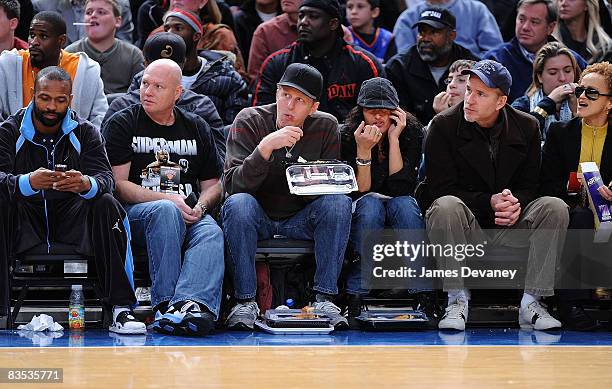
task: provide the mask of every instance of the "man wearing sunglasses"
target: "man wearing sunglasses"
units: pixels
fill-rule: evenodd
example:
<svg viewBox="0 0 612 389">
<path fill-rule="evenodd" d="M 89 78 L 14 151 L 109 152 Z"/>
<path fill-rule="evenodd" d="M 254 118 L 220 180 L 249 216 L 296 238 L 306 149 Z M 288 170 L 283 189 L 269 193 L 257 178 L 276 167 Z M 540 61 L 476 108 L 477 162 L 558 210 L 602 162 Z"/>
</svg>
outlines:
<svg viewBox="0 0 612 389">
<path fill-rule="evenodd" d="M 612 101 L 612 64 L 605 62 L 589 65 L 582 74 L 575 92 L 577 99 L 577 108 L 576 117 L 569 121 L 552 123 L 549 128 L 548 137 L 544 147 L 541 175 L 541 193 L 561 198 L 570 205 L 569 230 L 593 230 L 595 226 L 595 219 L 584 196 L 576 195 L 572 196 L 567 192 L 581 191 L 575 177 L 581 173 L 580 162 L 596 162 L 604 184 L 597 189 L 604 200 L 612 201 L 612 191 L 608 186 L 612 179 L 612 137 L 608 131 Z M 561 318 L 568 328 L 576 330 L 595 330 L 599 324 L 583 310 L 582 304 L 590 298 L 590 290 L 565 289 L 559 291 L 560 309 Z M 568 235 L 567 248 L 572 248 L 574 253 L 590 253 L 593 244 L 574 240 L 580 233 L 575 232 Z M 563 263 L 574 263 L 580 265 L 584 260 L 571 255 L 568 250 Z M 599 277 L 608 277 L 603 266 L 597 272 Z M 564 283 L 562 287 L 569 288 L 577 285 Z M 567 273 L 579 274 L 571 269 L 567 269 Z M 592 284 L 582 276 L 584 284 Z"/>
</svg>

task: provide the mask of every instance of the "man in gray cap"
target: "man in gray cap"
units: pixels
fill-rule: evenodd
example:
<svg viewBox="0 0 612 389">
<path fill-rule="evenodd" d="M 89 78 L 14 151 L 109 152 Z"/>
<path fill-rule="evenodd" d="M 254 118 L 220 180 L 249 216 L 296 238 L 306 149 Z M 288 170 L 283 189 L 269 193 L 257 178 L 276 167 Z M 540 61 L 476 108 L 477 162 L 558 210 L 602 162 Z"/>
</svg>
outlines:
<svg viewBox="0 0 612 389">
<path fill-rule="evenodd" d="M 351 199 L 344 195 L 324 195 L 316 197 L 304 197 L 290 194 L 285 173 L 286 164 L 303 160 L 310 161 L 340 158 L 338 122 L 332 115 L 317 111 L 323 87 L 323 77 L 314 67 L 296 62 L 288 66 L 277 86 L 275 103 L 243 109 L 237 116 L 230 130 L 224 172 L 225 191 L 230 194 L 222 208 L 223 227 L 229 255 L 228 265 L 231 271 L 236 302 L 227 319 L 229 329 L 252 330 L 260 309 L 255 301 L 257 284 L 255 264 L 257 241 L 270 238 L 278 234 L 294 239 L 315 240 L 316 270 L 313 289 L 316 293 L 315 308 L 328 312 L 336 328 L 347 328 L 348 323 L 332 300 L 338 292 L 337 284 L 349 235 L 351 215 Z"/>
<path fill-rule="evenodd" d="M 506 104 L 513 79 L 507 69 L 497 61 L 485 60 L 476 63 L 470 70 L 463 70 L 463 74 L 469 75 L 464 102 L 437 115 L 430 124 L 425 146 L 426 173 L 430 198 L 435 199 L 426 212 L 426 225 L 430 241 L 440 245 L 473 243 L 517 247 L 529 247 L 523 293 L 519 313 L 520 327 L 541 330 L 559 328 L 562 324 L 550 315 L 540 301 L 541 297 L 553 295 L 555 270 L 569 221 L 567 205 L 560 199 L 552 197 L 537 197 L 540 165 L 540 135 L 537 121 Z M 444 278 L 443 287 L 448 293 L 448 307 L 439 325 L 440 329 L 464 330 L 468 315 L 469 292 L 465 287 L 464 273 L 459 271 L 461 258 L 444 256 L 437 257 L 439 265 L 447 272 L 454 271 L 453 276 Z M 421 197 L 421 207 L 427 206 L 427 201 Z"/>
</svg>

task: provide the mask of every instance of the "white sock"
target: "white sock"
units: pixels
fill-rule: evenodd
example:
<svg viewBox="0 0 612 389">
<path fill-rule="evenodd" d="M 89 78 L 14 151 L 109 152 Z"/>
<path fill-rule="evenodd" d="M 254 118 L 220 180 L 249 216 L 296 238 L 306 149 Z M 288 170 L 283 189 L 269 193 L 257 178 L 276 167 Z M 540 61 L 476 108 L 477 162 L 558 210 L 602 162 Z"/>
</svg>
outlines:
<svg viewBox="0 0 612 389">
<path fill-rule="evenodd" d="M 535 301 L 539 301 L 540 300 L 540 296 L 536 296 L 529 294 L 525 292 L 523 295 L 521 302 L 521 308 L 525 308 L 530 304 Z"/>
<path fill-rule="evenodd" d="M 116 322 L 116 317 L 117 319 L 118 314 L 124 311 L 130 311 L 130 307 L 128 306 L 114 306 L 113 309 L 113 322 Z"/>
<path fill-rule="evenodd" d="M 469 291 L 465 289 L 455 289 L 453 290 L 449 290 L 448 293 L 448 303 L 449 305 L 460 299 L 464 301 L 467 304 L 469 300 Z"/>
</svg>

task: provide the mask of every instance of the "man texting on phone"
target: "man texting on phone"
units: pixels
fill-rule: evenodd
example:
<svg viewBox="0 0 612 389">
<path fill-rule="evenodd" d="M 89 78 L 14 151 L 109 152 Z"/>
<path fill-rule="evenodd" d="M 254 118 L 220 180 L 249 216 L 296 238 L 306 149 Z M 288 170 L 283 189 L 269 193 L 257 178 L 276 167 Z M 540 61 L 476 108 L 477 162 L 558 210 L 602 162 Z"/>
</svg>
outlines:
<svg viewBox="0 0 612 389">
<path fill-rule="evenodd" d="M 222 231 L 209 213 L 219 202 L 221 193 L 220 178 L 222 171 L 222 162 L 219 157 L 208 124 L 201 118 L 175 106 L 182 92 L 180 67 L 171 59 L 160 59 L 153 62 L 145 69 L 140 88 L 140 103 L 119 111 L 109 118 L 102 130 L 106 140 L 106 148 L 116 182 L 116 195 L 125 206 L 128 216 L 135 244 L 147 248 L 151 281 L 151 301 L 155 314 L 154 330 L 176 335 L 204 335 L 211 331 L 219 313 L 224 265 L 224 245 Z"/>
<path fill-rule="evenodd" d="M 5 315 L 9 309 L 8 269 L 10 256 L 44 243 L 50 252 L 53 245 L 59 242 L 76 245 L 78 252 L 93 257 L 103 296 L 103 303 L 113 308 L 113 321 L 109 330 L 123 334 L 146 334 L 145 324 L 134 319 L 131 308 L 136 302 L 131 279 L 132 260 L 129 248 L 130 237 L 125 212 L 118 201 L 112 196 L 114 185 L 111 168 L 105 153 L 102 139 L 98 130 L 89 122 L 80 118 L 69 108 L 72 98 L 72 82 L 68 73 L 59 67 L 51 66 L 39 71 L 33 85 L 33 101 L 10 117 L 0 126 L 0 236 L 0 314 Z"/>
</svg>

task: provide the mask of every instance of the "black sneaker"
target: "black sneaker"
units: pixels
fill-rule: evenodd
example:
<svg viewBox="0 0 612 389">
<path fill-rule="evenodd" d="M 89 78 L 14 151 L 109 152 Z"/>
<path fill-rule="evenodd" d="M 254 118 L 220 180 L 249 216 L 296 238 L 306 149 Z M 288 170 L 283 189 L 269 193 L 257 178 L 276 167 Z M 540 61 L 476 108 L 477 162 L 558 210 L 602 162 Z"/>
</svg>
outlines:
<svg viewBox="0 0 612 389">
<path fill-rule="evenodd" d="M 559 314 L 563 323 L 565 328 L 576 331 L 594 331 L 600 327 L 599 322 L 588 315 L 581 304 L 571 304 L 561 303 L 559 306 Z"/>
<path fill-rule="evenodd" d="M 109 328 L 109 331 L 120 334 L 146 334 L 147 332 L 146 325 L 142 322 L 138 321 L 131 310 L 126 310 L 119 312 L 116 317 L 112 324 Z"/>
<path fill-rule="evenodd" d="M 153 325 L 153 329 L 157 332 L 174 335 L 201 336 L 209 334 L 214 328 L 215 322 L 214 315 L 206 309 L 202 310 L 197 302 L 189 301 L 176 303 L 169 307 L 165 314 L 162 315 L 160 319 L 156 320 Z"/>
<path fill-rule="evenodd" d="M 361 314 L 362 308 L 362 300 L 360 295 L 356 295 L 348 294 L 348 308 L 347 306 L 348 313 L 348 323 L 350 329 L 360 329 L 359 322 L 355 319 Z"/>
<path fill-rule="evenodd" d="M 425 313 L 429 320 L 429 324 L 433 327 L 435 327 L 442 316 L 442 311 L 437 299 L 437 295 L 435 291 L 429 292 L 421 292 L 416 294 L 415 299 L 416 305 L 415 310 L 419 310 Z"/>
</svg>

